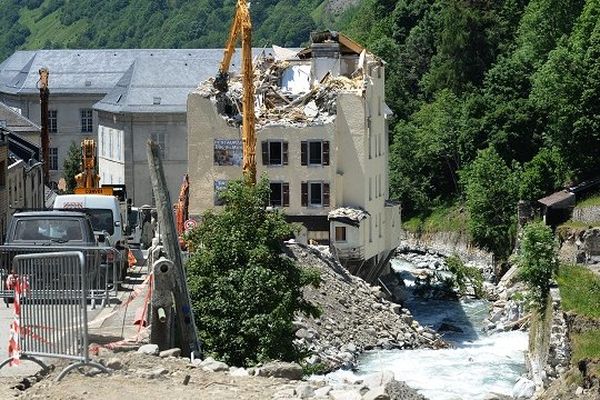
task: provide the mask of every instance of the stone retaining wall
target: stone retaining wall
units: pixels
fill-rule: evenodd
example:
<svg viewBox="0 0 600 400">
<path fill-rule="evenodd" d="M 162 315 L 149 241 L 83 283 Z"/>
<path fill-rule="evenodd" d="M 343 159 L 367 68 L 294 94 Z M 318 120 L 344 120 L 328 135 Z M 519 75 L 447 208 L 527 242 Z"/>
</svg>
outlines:
<svg viewBox="0 0 600 400">
<path fill-rule="evenodd" d="M 600 224 L 600 206 L 589 206 L 587 207 L 575 207 L 573 211 L 572 218 L 573 220 L 585 223 L 596 224 Z"/>
</svg>

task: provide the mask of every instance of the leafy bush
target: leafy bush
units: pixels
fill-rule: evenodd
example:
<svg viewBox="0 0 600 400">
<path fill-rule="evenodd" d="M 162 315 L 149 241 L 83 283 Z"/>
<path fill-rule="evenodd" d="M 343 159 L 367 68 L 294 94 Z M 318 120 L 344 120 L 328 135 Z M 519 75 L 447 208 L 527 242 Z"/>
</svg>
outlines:
<svg viewBox="0 0 600 400">
<path fill-rule="evenodd" d="M 230 182 L 226 191 L 222 195 L 225 205 L 221 212 L 208 211 L 203 215 L 202 224 L 186 237 L 194 251 L 190 258 L 187 269 L 190 294 L 200 337 L 206 350 L 229 364 L 238 365 L 250 365 L 270 359 L 295 360 L 299 355 L 293 344 L 292 320 L 295 313 L 300 312 L 316 315 L 318 310 L 302 298 L 302 288 L 309 284 L 317 284 L 320 276 L 312 270 L 307 271 L 297 266 L 291 258 L 284 254 L 283 240 L 292 236 L 292 228 L 278 211 L 267 211 L 264 205 L 269 197 L 269 183 L 264 177 L 254 188 L 240 181 Z"/>
<path fill-rule="evenodd" d="M 483 277 L 481 271 L 475 267 L 466 266 L 458 255 L 453 255 L 446 260 L 446 263 L 449 270 L 454 276 L 454 286 L 458 288 L 461 295 L 464 295 L 467 291 L 469 287 L 472 287 L 475 297 L 480 298 L 484 296 L 483 281 Z"/>
<path fill-rule="evenodd" d="M 551 228 L 540 222 L 532 222 L 525 227 L 523 233 L 523 237 L 517 258 L 517 262 L 520 269 L 520 277 L 527 285 L 530 291 L 532 300 L 540 309 L 546 306 L 546 302 L 548 297 L 551 281 L 554 275 L 558 270 L 557 249 L 555 240 Z"/>
<path fill-rule="evenodd" d="M 66 192 L 73 193 L 76 186 L 75 176 L 81 172 L 82 162 L 82 158 L 81 149 L 79 145 L 73 141 L 70 146 L 66 157 L 63 163 L 63 176 L 66 182 Z"/>
</svg>

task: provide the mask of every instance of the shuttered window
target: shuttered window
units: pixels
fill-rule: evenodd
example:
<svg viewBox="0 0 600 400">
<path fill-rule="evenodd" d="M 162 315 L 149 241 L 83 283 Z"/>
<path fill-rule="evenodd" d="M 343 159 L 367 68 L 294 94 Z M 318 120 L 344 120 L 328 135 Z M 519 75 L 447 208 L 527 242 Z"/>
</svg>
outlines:
<svg viewBox="0 0 600 400">
<path fill-rule="evenodd" d="M 270 182 L 270 205 L 273 207 L 289 207 L 289 183 L 277 182 Z"/>
<path fill-rule="evenodd" d="M 262 149 L 262 164 L 264 165 L 279 166 L 288 164 L 288 143 L 283 141 L 277 140 L 268 140 L 261 142 Z"/>
<path fill-rule="evenodd" d="M 330 146 L 329 141 L 315 140 L 309 141 L 301 141 L 301 165 L 320 166 L 326 166 L 330 165 Z"/>
<path fill-rule="evenodd" d="M 301 205 L 304 207 L 329 207 L 330 203 L 330 187 L 329 183 L 321 182 L 302 182 L 301 189 Z"/>
</svg>

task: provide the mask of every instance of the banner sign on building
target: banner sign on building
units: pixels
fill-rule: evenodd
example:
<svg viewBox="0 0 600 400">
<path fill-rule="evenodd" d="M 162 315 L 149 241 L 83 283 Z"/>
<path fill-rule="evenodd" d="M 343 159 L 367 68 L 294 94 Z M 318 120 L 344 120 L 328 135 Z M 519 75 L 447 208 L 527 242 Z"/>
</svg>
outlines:
<svg viewBox="0 0 600 400">
<path fill-rule="evenodd" d="M 220 166 L 241 166 L 242 162 L 242 140 L 236 139 L 214 139 L 214 164 Z"/>
</svg>

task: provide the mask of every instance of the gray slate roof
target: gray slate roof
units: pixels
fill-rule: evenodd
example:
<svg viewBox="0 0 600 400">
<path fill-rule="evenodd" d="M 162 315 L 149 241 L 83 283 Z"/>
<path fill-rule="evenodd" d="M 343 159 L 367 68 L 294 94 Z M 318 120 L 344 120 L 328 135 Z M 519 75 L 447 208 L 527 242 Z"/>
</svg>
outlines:
<svg viewBox="0 0 600 400">
<path fill-rule="evenodd" d="M 95 105 L 95 109 L 115 112 L 165 113 L 176 112 L 186 112 L 187 94 L 201 82 L 215 75 L 223 54 L 223 49 L 122 49 L 112 50 L 103 49 L 99 50 L 53 50 L 19 51 L 0 64 L 0 92 L 11 94 L 39 94 L 37 86 L 40 68 L 45 67 L 50 70 L 49 83 L 51 94 L 75 94 L 106 95 Z M 232 63 L 232 71 L 238 70 L 240 52 L 236 51 Z M 255 49 L 253 53 L 258 54 L 262 49 Z"/>
<path fill-rule="evenodd" d="M 0 120 L 6 121 L 6 128 L 14 132 L 37 132 L 41 130 L 40 126 L 38 125 L 19 113 L 15 111 L 4 103 L 0 102 Z"/>
</svg>

